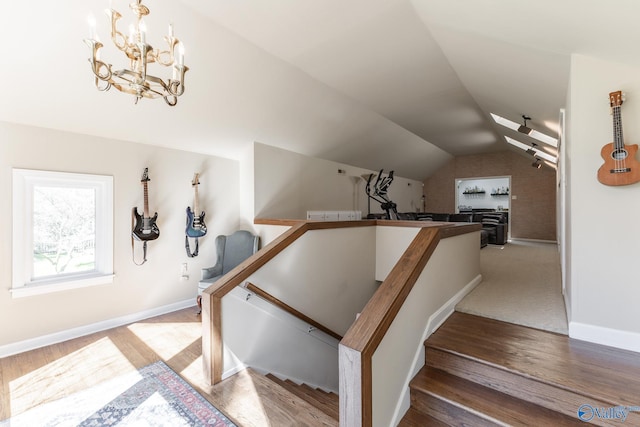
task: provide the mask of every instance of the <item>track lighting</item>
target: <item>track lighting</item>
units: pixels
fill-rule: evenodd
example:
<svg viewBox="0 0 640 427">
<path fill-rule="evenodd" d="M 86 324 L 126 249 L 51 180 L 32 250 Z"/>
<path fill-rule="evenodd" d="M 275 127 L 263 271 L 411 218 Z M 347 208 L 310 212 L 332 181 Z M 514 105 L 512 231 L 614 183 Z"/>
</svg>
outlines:
<svg viewBox="0 0 640 427">
<path fill-rule="evenodd" d="M 531 128 L 527 127 L 527 121 L 532 119 L 528 116 L 523 114 L 522 117 L 524 121 L 524 124 L 518 127 L 517 131 L 524 134 L 529 135 L 530 135 L 533 130 Z"/>
<path fill-rule="evenodd" d="M 526 151 L 526 153 L 530 155 L 535 156 L 538 152 L 536 149 L 537 144 L 533 143 L 532 142 L 530 149 L 529 147 Z"/>
<path fill-rule="evenodd" d="M 540 158 L 555 164 L 557 163 L 557 157 L 538 149 L 536 144 L 528 145 L 507 136 L 505 136 L 506 141 L 510 144 L 526 152 L 531 155 L 533 155 L 537 158 Z"/>
<path fill-rule="evenodd" d="M 536 168 L 539 169 L 543 166 L 542 165 L 541 162 L 539 158 L 535 158 L 535 159 L 531 166 Z"/>
<path fill-rule="evenodd" d="M 491 112 L 491 116 L 496 123 L 500 125 L 527 135 L 528 136 L 546 144 L 557 149 L 558 143 L 557 139 L 532 129 L 528 127 L 526 122 L 532 118 L 523 114 L 524 126 L 496 114 L 492 113 Z"/>
</svg>

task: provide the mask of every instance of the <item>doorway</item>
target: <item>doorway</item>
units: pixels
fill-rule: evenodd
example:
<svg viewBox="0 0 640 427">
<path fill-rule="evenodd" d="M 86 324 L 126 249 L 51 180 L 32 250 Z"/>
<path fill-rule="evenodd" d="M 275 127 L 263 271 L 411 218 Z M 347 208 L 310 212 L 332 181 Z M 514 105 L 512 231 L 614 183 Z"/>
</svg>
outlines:
<svg viewBox="0 0 640 427">
<path fill-rule="evenodd" d="M 479 211 L 492 211 L 503 212 L 508 215 L 508 230 L 507 238 L 510 239 L 511 233 L 510 234 L 512 218 L 510 211 L 511 189 L 511 176 L 496 176 L 492 177 L 455 178 L 455 199 L 456 213 Z"/>
</svg>

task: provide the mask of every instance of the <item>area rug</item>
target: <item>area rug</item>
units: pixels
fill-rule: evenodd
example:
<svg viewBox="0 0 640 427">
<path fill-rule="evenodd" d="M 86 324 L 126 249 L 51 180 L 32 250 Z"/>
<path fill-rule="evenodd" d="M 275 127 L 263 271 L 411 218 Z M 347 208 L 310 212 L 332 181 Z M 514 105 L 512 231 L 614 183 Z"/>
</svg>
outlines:
<svg viewBox="0 0 640 427">
<path fill-rule="evenodd" d="M 116 378 L 86 390 L 56 401 L 44 404 L 4 421 L 0 421 L 0 427 L 80 426 L 84 427 L 103 426 L 165 426 L 169 427 L 186 426 L 236 426 L 231 421 L 197 392 L 163 362 L 159 361 L 134 372 Z"/>
</svg>

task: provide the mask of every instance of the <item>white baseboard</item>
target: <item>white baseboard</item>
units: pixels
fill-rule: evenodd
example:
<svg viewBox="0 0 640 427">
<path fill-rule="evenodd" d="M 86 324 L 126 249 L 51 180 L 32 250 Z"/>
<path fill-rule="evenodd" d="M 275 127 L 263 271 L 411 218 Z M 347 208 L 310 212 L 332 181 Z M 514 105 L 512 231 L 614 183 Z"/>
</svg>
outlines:
<svg viewBox="0 0 640 427">
<path fill-rule="evenodd" d="M 461 290 L 457 293 L 429 318 L 426 333 L 423 341 L 425 340 L 443 324 L 454 311 L 457 304 L 480 283 L 482 282 L 482 275 L 479 274 Z"/>
<path fill-rule="evenodd" d="M 221 377 L 221 380 L 224 380 L 248 368 L 248 366 L 244 364 L 240 363 L 238 363 L 231 368 L 224 372 Z M 258 371 L 255 367 L 251 367 L 253 369 L 264 375 L 266 375 L 267 372 Z"/>
<path fill-rule="evenodd" d="M 516 242 L 520 241 L 521 242 L 543 243 L 551 243 L 558 244 L 557 240 L 534 239 L 525 238 L 512 238 L 508 241 Z"/>
<path fill-rule="evenodd" d="M 569 322 L 569 334 L 570 338 L 576 339 L 593 343 L 636 352 L 640 352 L 640 333 L 619 330 L 597 326 L 576 322 Z"/>
<path fill-rule="evenodd" d="M 9 356 L 50 345 L 109 329 L 179 310 L 195 306 L 193 297 L 187 300 L 115 318 L 46 335 L 18 342 L 0 346 L 0 358 Z"/>
</svg>

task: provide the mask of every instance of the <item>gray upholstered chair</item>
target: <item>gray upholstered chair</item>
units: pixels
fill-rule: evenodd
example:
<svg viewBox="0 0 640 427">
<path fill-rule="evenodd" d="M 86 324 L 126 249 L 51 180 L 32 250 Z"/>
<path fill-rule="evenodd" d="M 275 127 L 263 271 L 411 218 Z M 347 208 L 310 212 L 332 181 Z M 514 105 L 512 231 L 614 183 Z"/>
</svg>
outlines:
<svg viewBox="0 0 640 427">
<path fill-rule="evenodd" d="M 201 300 L 203 291 L 224 275 L 255 253 L 259 247 L 260 240 L 259 236 L 254 235 L 248 231 L 243 230 L 239 230 L 228 236 L 222 235 L 217 236 L 215 241 L 217 254 L 216 264 L 212 267 L 202 269 L 201 274 L 201 279 L 198 285 L 197 305 L 201 308 Z"/>
</svg>

